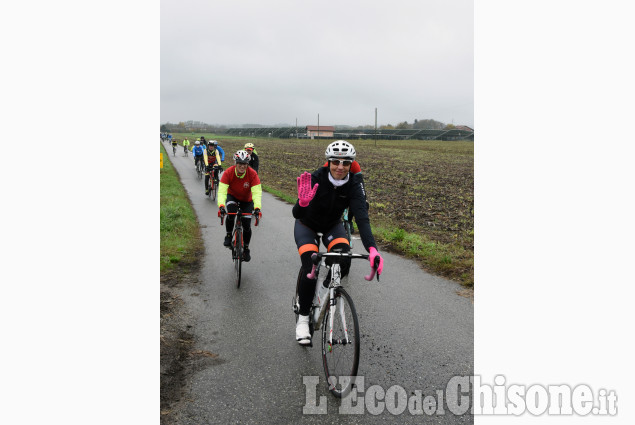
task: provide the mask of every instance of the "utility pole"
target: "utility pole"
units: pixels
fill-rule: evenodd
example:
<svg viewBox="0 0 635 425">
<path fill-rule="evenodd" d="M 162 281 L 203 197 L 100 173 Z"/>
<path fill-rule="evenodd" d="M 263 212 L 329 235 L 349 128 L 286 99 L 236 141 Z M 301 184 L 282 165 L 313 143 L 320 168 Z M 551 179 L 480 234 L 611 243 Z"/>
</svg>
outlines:
<svg viewBox="0 0 635 425">
<path fill-rule="evenodd" d="M 319 114 L 318 112 L 318 116 L 317 119 L 318 117 L 317 134 L 318 140 L 320 136 L 320 129 L 319 118 Z"/>
<path fill-rule="evenodd" d="M 377 106 L 375 109 L 375 148 L 377 145 Z"/>
</svg>

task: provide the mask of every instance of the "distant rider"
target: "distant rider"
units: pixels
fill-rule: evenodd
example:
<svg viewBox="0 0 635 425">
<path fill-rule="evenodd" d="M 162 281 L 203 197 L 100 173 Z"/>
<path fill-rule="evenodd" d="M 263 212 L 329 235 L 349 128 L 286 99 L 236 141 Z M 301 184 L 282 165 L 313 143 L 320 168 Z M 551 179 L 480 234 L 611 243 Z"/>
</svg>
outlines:
<svg viewBox="0 0 635 425">
<path fill-rule="evenodd" d="M 258 172 L 259 164 L 259 158 L 257 152 L 255 151 L 255 147 L 253 143 L 246 143 L 244 147 L 245 150 L 249 153 L 251 158 L 250 161 L 249 166 L 255 170 L 257 172 Z"/>
</svg>

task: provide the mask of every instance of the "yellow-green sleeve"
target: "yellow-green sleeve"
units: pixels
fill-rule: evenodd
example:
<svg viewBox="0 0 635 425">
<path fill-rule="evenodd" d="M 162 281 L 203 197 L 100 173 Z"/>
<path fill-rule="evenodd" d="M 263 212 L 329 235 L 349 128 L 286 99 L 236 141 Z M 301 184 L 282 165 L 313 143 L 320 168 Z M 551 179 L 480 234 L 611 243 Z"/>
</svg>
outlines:
<svg viewBox="0 0 635 425">
<path fill-rule="evenodd" d="M 218 205 L 219 207 L 224 206 L 227 198 L 228 189 L 229 185 L 225 183 L 220 182 L 219 184 L 218 197 Z"/>
<path fill-rule="evenodd" d="M 259 185 L 253 186 L 251 187 L 252 199 L 254 203 L 254 208 L 256 208 L 261 209 L 262 189 L 261 184 L 257 184 Z"/>
</svg>

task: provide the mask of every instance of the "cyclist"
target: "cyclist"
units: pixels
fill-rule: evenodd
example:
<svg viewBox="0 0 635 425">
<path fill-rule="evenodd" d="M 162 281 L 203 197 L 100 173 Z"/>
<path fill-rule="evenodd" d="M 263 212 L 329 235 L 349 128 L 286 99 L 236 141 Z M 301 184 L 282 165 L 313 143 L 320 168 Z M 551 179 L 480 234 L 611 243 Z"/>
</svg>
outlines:
<svg viewBox="0 0 635 425">
<path fill-rule="evenodd" d="M 190 141 L 186 138 L 184 138 L 182 144 L 184 149 L 184 153 L 187 155 L 188 150 L 190 145 Z"/>
<path fill-rule="evenodd" d="M 195 140 L 195 145 L 192 150 L 193 156 L 194 156 L 195 168 L 197 167 L 199 161 L 204 161 L 204 156 L 205 148 L 201 145 L 199 140 Z"/>
<path fill-rule="evenodd" d="M 229 212 L 236 213 L 239 205 L 244 215 L 242 215 L 244 250 L 243 261 L 247 262 L 251 259 L 249 247 L 249 243 L 252 235 L 250 225 L 252 213 L 258 217 L 261 217 L 261 208 L 262 190 L 259 178 L 257 172 L 248 166 L 249 160 L 249 154 L 244 150 L 238 150 L 233 157 L 235 162 L 234 166 L 228 168 L 222 176 L 219 187 L 218 201 L 219 207 L 219 216 Z M 231 237 L 236 215 L 228 215 L 226 223 L 226 235 L 224 239 L 223 245 L 227 247 L 231 247 Z M 224 208 L 227 204 L 227 210 Z"/>
<path fill-rule="evenodd" d="M 175 150 L 178 143 L 177 139 L 175 138 L 171 139 L 169 140 L 171 140 L 171 144 L 173 148 L 173 152 L 175 156 L 176 151 L 177 150 Z"/>
<path fill-rule="evenodd" d="M 210 142 L 204 150 L 203 155 L 204 163 L 206 167 L 205 180 L 205 195 L 208 195 L 211 189 L 209 180 L 213 178 L 214 179 L 218 179 L 218 175 L 221 164 L 221 158 L 214 144 Z M 206 177 L 210 175 L 210 178 Z"/>
<path fill-rule="evenodd" d="M 218 152 L 219 152 L 221 159 L 221 161 L 225 161 L 225 153 L 224 151 L 220 146 L 217 140 L 212 140 L 208 143 L 212 143 L 215 147 Z"/>
<path fill-rule="evenodd" d="M 244 147 L 244 148 L 250 155 L 251 159 L 249 165 L 252 168 L 257 172 L 258 172 L 259 164 L 259 159 L 253 143 L 246 143 Z"/>
<path fill-rule="evenodd" d="M 203 146 L 203 147 L 207 147 L 207 142 L 204 136 L 200 136 L 200 141 Z"/>
<path fill-rule="evenodd" d="M 356 161 L 353 161 L 350 168 L 350 172 L 352 173 L 360 179 L 362 179 L 361 180 L 363 184 L 363 177 L 359 163 L 355 160 Z M 348 221 L 350 224 L 350 229 L 352 235 L 354 232 L 353 219 L 354 215 L 349 211 L 348 217 Z M 324 167 L 328 167 L 329 165 L 328 160 L 324 165 Z M 369 207 L 369 206 L 368 202 L 365 203 L 367 211 Z"/>
<path fill-rule="evenodd" d="M 319 250 L 318 232 L 323 234 L 322 241 L 329 252 L 334 251 L 349 252 L 350 248 L 341 219 L 343 211 L 347 207 L 355 215 L 363 245 L 370 254 L 371 267 L 376 257 L 379 257 L 378 275 L 383 272 L 383 259 L 377 251 L 377 247 L 373 236 L 365 203 L 365 192 L 363 182 L 359 176 L 351 173 L 351 167 L 356 155 L 355 147 L 343 140 L 338 140 L 328 146 L 325 153 L 328 163 L 328 167 L 321 167 L 312 173 L 305 172 L 297 179 L 298 187 L 298 200 L 292 210 L 295 221 L 294 234 L 302 266 L 299 294 L 300 309 L 296 329 L 296 339 L 300 345 L 307 345 L 311 343 L 309 328 L 309 313 L 315 291 L 316 280 L 306 278 L 312 268 L 311 255 Z M 340 263 L 342 277 L 347 276 L 350 268 L 350 258 L 341 258 Z M 329 281 L 328 275 L 325 284 Z"/>
</svg>

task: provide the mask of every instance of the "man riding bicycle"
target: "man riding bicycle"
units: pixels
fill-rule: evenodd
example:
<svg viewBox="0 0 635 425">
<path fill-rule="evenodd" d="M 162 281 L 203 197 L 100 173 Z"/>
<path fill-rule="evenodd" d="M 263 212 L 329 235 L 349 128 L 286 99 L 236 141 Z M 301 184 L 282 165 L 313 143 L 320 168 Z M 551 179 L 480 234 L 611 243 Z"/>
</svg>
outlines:
<svg viewBox="0 0 635 425">
<path fill-rule="evenodd" d="M 184 149 L 184 153 L 188 154 L 187 153 L 188 150 L 190 145 L 190 141 L 186 138 L 185 138 L 182 143 L 182 145 Z"/>
<path fill-rule="evenodd" d="M 251 239 L 252 233 L 250 225 L 251 221 L 252 211 L 254 215 L 261 216 L 261 207 L 262 191 L 260 181 L 257 173 L 248 166 L 249 160 L 249 154 L 243 150 L 238 150 L 234 156 L 235 165 L 228 168 L 222 176 L 219 187 L 218 199 L 219 211 L 219 216 L 224 215 L 228 212 L 235 213 L 239 206 L 243 213 L 242 219 L 244 248 L 243 257 L 243 261 L 249 262 L 251 258 L 249 247 L 249 243 Z M 226 235 L 224 239 L 223 245 L 227 247 L 231 247 L 231 239 L 236 215 L 228 215 L 226 222 Z M 227 210 L 224 208 L 227 204 Z"/>
<path fill-rule="evenodd" d="M 211 189 L 209 180 L 211 179 L 218 180 L 218 173 L 222 170 L 221 165 L 221 158 L 219 152 L 218 152 L 214 143 L 210 142 L 207 147 L 203 152 L 204 163 L 206 167 L 205 174 L 206 175 L 205 182 L 205 195 L 208 195 Z"/>
<path fill-rule="evenodd" d="M 244 147 L 245 150 L 249 153 L 251 158 L 250 161 L 249 166 L 255 170 L 257 172 L 258 172 L 259 164 L 259 158 L 257 152 L 255 151 L 255 147 L 253 143 L 246 143 Z"/>
<path fill-rule="evenodd" d="M 310 279 L 306 276 L 312 269 L 311 255 L 319 250 L 318 232 L 323 234 L 322 241 L 329 252 L 334 251 L 349 252 L 350 248 L 341 219 L 343 211 L 348 207 L 356 218 L 363 245 L 370 254 L 369 260 L 372 268 L 376 257 L 380 258 L 377 273 L 381 274 L 383 270 L 383 259 L 377 251 L 377 247 L 373 236 L 368 215 L 364 186 L 360 177 L 351 172 L 351 166 L 356 156 L 356 151 L 351 144 L 343 140 L 338 140 L 328 146 L 325 153 L 328 163 L 328 167 L 321 167 L 312 173 L 305 172 L 297 179 L 298 187 L 298 200 L 292 210 L 295 220 L 294 235 L 301 261 L 302 269 L 299 291 L 300 310 L 296 327 L 296 339 L 300 345 L 311 345 L 311 335 L 309 329 L 309 314 L 315 291 L 316 279 Z M 351 258 L 341 258 L 340 263 L 342 277 L 348 276 Z M 324 281 L 328 286 L 328 278 Z"/>
<path fill-rule="evenodd" d="M 199 161 L 204 161 L 204 153 L 205 149 L 202 145 L 201 147 L 200 141 L 196 140 L 194 146 L 192 150 L 193 156 L 194 156 L 195 168 L 198 166 Z"/>
</svg>

